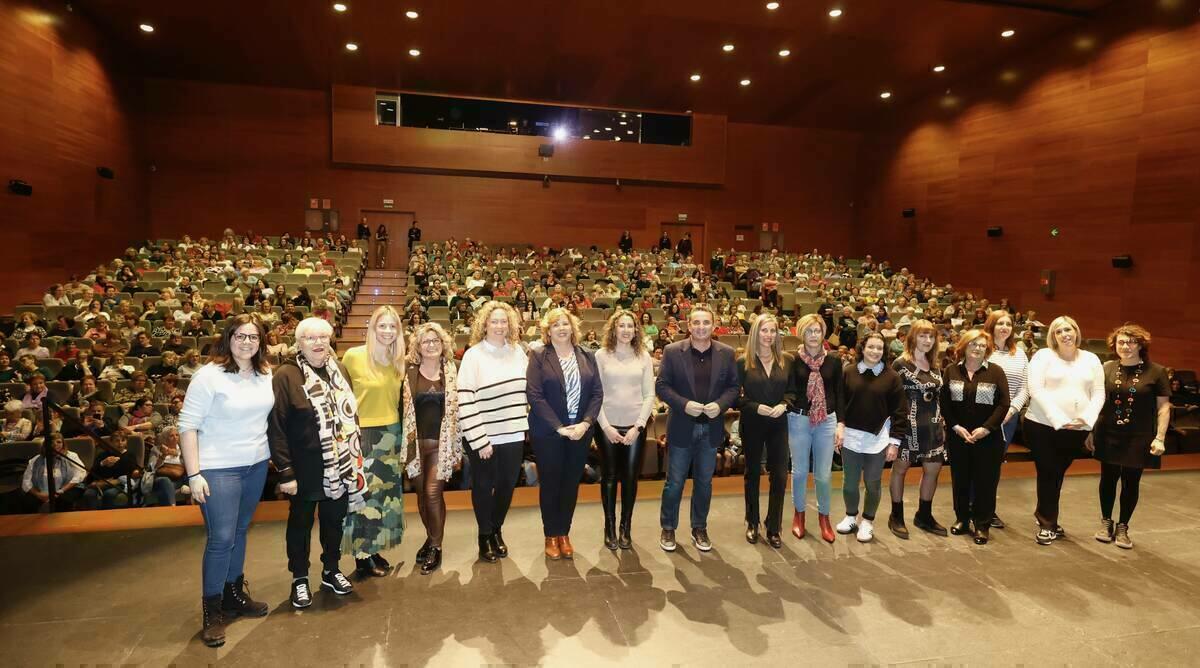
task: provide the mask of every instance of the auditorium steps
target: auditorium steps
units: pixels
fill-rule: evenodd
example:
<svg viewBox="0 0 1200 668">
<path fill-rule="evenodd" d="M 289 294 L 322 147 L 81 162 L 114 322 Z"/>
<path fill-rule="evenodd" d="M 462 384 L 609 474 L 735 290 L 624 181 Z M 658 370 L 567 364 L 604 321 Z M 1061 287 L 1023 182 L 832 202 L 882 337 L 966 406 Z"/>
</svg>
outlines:
<svg viewBox="0 0 1200 668">
<path fill-rule="evenodd" d="M 402 312 L 406 299 L 408 280 L 407 268 L 395 270 L 368 269 L 361 280 L 358 290 L 352 303 L 346 321 L 342 327 L 339 338 L 339 349 L 344 350 L 363 343 L 366 335 L 366 329 L 371 315 L 379 305 L 390 305 Z"/>
</svg>

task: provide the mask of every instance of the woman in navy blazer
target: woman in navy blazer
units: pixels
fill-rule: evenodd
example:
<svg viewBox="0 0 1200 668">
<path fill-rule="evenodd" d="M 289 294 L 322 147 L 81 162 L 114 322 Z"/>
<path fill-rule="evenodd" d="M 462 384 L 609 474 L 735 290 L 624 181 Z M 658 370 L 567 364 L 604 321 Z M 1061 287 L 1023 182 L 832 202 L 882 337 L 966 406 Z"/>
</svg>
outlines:
<svg viewBox="0 0 1200 668">
<path fill-rule="evenodd" d="M 572 558 L 574 550 L 569 540 L 569 533 L 578 495 L 578 488 L 586 463 L 588 448 L 603 400 L 603 391 L 594 354 L 580 346 L 579 320 L 564 308 L 554 308 L 545 315 L 540 326 L 544 348 L 530 355 L 527 373 L 527 395 L 531 411 L 529 416 L 530 434 L 539 472 L 539 497 L 545 537 L 545 555 L 551 559 Z"/>
</svg>

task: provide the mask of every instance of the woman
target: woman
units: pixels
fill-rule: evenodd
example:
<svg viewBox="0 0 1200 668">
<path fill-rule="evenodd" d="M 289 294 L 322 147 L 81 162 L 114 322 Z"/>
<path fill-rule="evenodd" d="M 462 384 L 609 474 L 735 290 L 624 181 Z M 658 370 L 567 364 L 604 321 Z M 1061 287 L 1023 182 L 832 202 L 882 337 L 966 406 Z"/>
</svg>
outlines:
<svg viewBox="0 0 1200 668">
<path fill-rule="evenodd" d="M 603 347 L 595 355 L 603 392 L 603 401 L 597 420 L 600 428 L 594 433 L 601 460 L 601 498 L 605 520 L 604 542 L 607 549 L 632 549 L 631 523 L 645 448 L 646 430 L 655 402 L 653 362 L 646 349 L 634 314 L 626 310 L 618 310 L 607 321 L 603 330 Z M 619 526 L 616 521 L 616 507 L 618 483 L 620 487 L 621 515 Z"/>
<path fill-rule="evenodd" d="M 840 441 L 842 429 L 839 418 L 845 407 L 843 364 L 836 355 L 827 355 L 824 343 L 828 333 L 825 321 L 817 314 L 809 314 L 798 320 L 797 330 L 803 342 L 796 354 L 785 397 L 788 408 L 788 429 L 791 454 L 794 513 L 792 534 L 800 540 L 806 535 L 805 514 L 810 455 L 818 503 L 818 518 L 822 538 L 831 543 L 836 539 L 830 520 L 832 463 L 835 441 Z"/>
<path fill-rule="evenodd" d="M 579 321 L 564 308 L 555 308 L 546 313 L 541 322 L 542 348 L 529 356 L 526 389 L 530 408 L 529 431 L 539 473 L 539 499 L 545 538 L 545 554 L 549 559 L 573 558 L 574 550 L 568 537 L 578 497 L 578 487 L 587 461 L 588 445 L 603 402 L 603 391 L 594 354 L 580 345 Z"/>
<path fill-rule="evenodd" d="M 214 648 L 224 644 L 225 617 L 267 615 L 267 604 L 253 601 L 247 592 L 243 571 L 246 547 L 246 534 L 266 480 L 268 452 L 267 416 L 273 406 L 272 375 L 260 346 L 265 334 L 256 320 L 244 315 L 229 320 L 209 362 L 192 375 L 179 421 L 182 456 L 193 501 L 200 504 L 207 535 L 203 564 L 203 643 Z"/>
<path fill-rule="evenodd" d="M 932 500 L 937 488 L 938 476 L 946 458 L 943 424 L 938 398 L 943 381 L 938 354 L 938 335 L 936 327 L 928 320 L 917 320 L 911 327 L 904 344 L 904 350 L 891 367 L 900 375 L 906 396 L 904 418 L 892 423 L 892 435 L 899 443 L 899 457 L 894 461 L 890 481 L 892 509 L 887 525 L 893 534 L 902 539 L 907 539 L 909 534 L 904 518 L 904 499 L 905 475 L 911 465 L 919 465 L 922 470 L 918 511 L 913 518 L 914 526 L 939 536 L 947 536 L 946 530 L 932 515 Z"/>
<path fill-rule="evenodd" d="M 1170 383 L 1165 368 L 1150 361 L 1150 333 L 1138 325 L 1128 323 L 1115 329 L 1107 338 L 1109 348 L 1119 359 L 1104 363 L 1105 399 L 1094 435 L 1089 437 L 1087 445 L 1101 463 L 1099 493 L 1103 525 L 1094 537 L 1102 543 L 1115 542 L 1118 547 L 1132 549 L 1133 543 L 1128 534 L 1128 525 L 1138 501 L 1142 470 L 1161 467 L 1160 456 L 1165 450 L 1165 438 L 1170 420 Z M 1117 494 L 1117 482 L 1121 482 L 1120 513 L 1114 526 L 1112 512 Z"/>
<path fill-rule="evenodd" d="M 1001 428 L 1006 450 L 1014 438 L 1020 413 L 1030 398 L 1027 383 L 1029 359 L 1025 352 L 1017 344 L 1012 316 L 1005 310 L 994 310 L 989 315 L 983 326 L 983 331 L 990 335 L 995 349 L 988 359 L 988 363 L 997 365 L 1004 371 L 1008 382 L 1010 397 L 1010 403 L 1007 414 L 1003 420 Z M 1005 524 L 997 515 L 991 519 L 991 528 L 1004 528 Z"/>
<path fill-rule="evenodd" d="M 856 533 L 858 542 L 871 542 L 874 536 L 873 522 L 880 499 L 882 470 L 886 461 L 894 461 L 898 455 L 899 441 L 890 435 L 892 426 L 905 419 L 906 402 L 903 384 L 898 373 L 884 364 L 885 341 L 877 331 L 869 331 L 858 342 L 859 363 L 845 368 L 845 412 L 839 416 L 839 433 L 834 445 L 842 456 L 844 477 L 843 494 L 847 513 L 836 529 L 839 534 Z M 862 507 L 862 520 L 858 521 L 860 476 L 866 489 L 866 497 Z"/>
<path fill-rule="evenodd" d="M 322 570 L 321 584 L 340 596 L 350 594 L 354 589 L 339 567 L 344 522 L 348 512 L 358 512 L 363 508 L 368 491 L 363 469 L 357 402 L 345 368 L 334 358 L 331 345 L 332 327 L 322 318 L 305 318 L 297 328 L 298 355 L 277 367 L 272 383 L 275 400 L 268 419 L 268 438 L 272 460 L 281 480 L 280 491 L 290 497 L 286 541 L 289 569 L 292 575 L 291 604 L 300 610 L 313 603 L 308 582 L 309 547 L 315 514 L 319 515 Z"/>
<path fill-rule="evenodd" d="M 654 323 L 650 313 L 646 311 L 643 311 L 640 319 L 642 327 L 643 335 L 652 341 L 659 335 L 659 329 Z"/>
<path fill-rule="evenodd" d="M 380 552 L 400 545 L 404 531 L 403 500 L 403 443 L 400 414 L 401 385 L 405 376 L 405 349 L 398 313 L 390 306 L 383 305 L 375 310 L 368 322 L 365 344 L 348 349 L 341 360 L 349 375 L 357 405 L 363 454 L 371 463 L 366 475 L 370 493 L 364 512 L 352 514 L 347 520 L 343 549 L 354 554 L 357 573 L 362 577 L 384 577 L 392 568 Z"/>
<path fill-rule="evenodd" d="M 525 435 L 529 427 L 526 388 L 527 354 L 519 342 L 519 319 L 510 305 L 490 300 L 480 308 L 471 335 L 469 348 L 465 351 L 458 370 L 459 418 L 470 460 L 472 504 L 479 530 L 479 558 L 485 562 L 494 563 L 509 553 L 501 532 L 520 473 Z"/>
<path fill-rule="evenodd" d="M 995 509 L 997 488 L 1006 444 L 1001 427 L 1010 405 L 1007 375 L 1000 366 L 989 361 L 994 351 L 991 337 L 985 330 L 973 329 L 963 334 L 954 350 L 955 362 L 947 367 L 939 396 L 941 408 L 945 421 L 950 459 L 956 521 L 949 530 L 955 535 L 972 534 L 974 542 L 979 545 L 987 544 Z"/>
<path fill-rule="evenodd" d="M 453 346 L 448 334 L 436 323 L 428 323 L 418 327 L 412 335 L 407 361 L 406 383 L 403 388 L 403 432 L 408 448 L 405 455 L 407 476 L 415 482 L 419 513 L 428 537 L 416 555 L 424 576 L 440 569 L 446 512 L 443 491 L 462 459 L 462 434 L 459 426 L 457 374 L 453 358 Z"/>
<path fill-rule="evenodd" d="M 178 368 L 178 372 L 181 378 L 192 378 L 202 367 L 199 350 L 193 348 L 188 350 L 183 356 L 183 358 Z"/>
<path fill-rule="evenodd" d="M 86 349 L 78 349 L 75 354 L 74 359 L 66 364 L 55 378 L 60 381 L 79 381 L 86 377 L 96 377 L 100 375 L 101 370 L 98 362 L 93 359 L 91 351 Z"/>
<path fill-rule="evenodd" d="M 377 257 L 375 265 L 379 269 L 386 268 L 389 236 L 385 224 L 380 224 L 377 229 L 375 236 Z"/>
<path fill-rule="evenodd" d="M 1066 535 L 1058 523 L 1059 503 L 1062 483 L 1066 473 L 1097 420 L 1105 399 L 1104 371 L 1097 356 L 1078 347 L 1082 332 L 1070 316 L 1059 316 L 1049 326 L 1047 347 L 1035 353 L 1029 364 L 1029 379 L 1030 405 L 1022 428 L 1025 439 L 1033 455 L 1037 472 L 1037 502 L 1035 515 L 1040 527 L 1035 538 L 1039 545 L 1048 545 Z"/>
<path fill-rule="evenodd" d="M 30 438 L 33 428 L 31 421 L 23 415 L 24 407 L 20 400 L 13 399 L 5 403 L 4 407 L 5 417 L 0 427 L 0 441 L 23 441 Z"/>
<path fill-rule="evenodd" d="M 753 324 L 744 353 L 737 361 L 738 376 L 742 390 L 739 404 L 740 418 L 739 430 L 746 461 L 744 477 L 746 538 L 750 544 L 758 543 L 760 515 L 760 473 L 765 449 L 770 479 L 766 529 L 768 545 L 777 549 L 782 548 L 781 531 L 783 505 L 787 481 L 788 435 L 786 392 L 794 361 L 792 356 L 783 352 L 776 317 L 768 314 L 758 317 Z"/>
</svg>

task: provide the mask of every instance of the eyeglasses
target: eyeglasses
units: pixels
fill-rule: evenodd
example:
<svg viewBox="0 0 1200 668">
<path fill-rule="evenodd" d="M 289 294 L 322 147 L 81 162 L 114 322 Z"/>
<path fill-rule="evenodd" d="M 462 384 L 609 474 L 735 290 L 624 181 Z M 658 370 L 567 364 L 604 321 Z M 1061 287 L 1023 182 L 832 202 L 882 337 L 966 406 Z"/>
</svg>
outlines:
<svg viewBox="0 0 1200 668">
<path fill-rule="evenodd" d="M 967 348 L 980 349 L 986 349 L 988 345 L 986 341 L 973 341 L 967 345 Z"/>
<path fill-rule="evenodd" d="M 249 334 L 235 333 L 232 338 L 239 343 L 247 343 L 245 342 L 257 343 L 260 339 L 259 334 Z"/>
<path fill-rule="evenodd" d="M 313 345 L 314 344 L 329 342 L 332 338 L 328 335 L 319 335 L 315 336 L 306 336 L 301 338 L 300 340 L 307 344 Z"/>
<path fill-rule="evenodd" d="M 441 345 L 442 343 L 440 339 L 428 339 L 420 342 L 420 345 L 424 346 L 428 346 Z"/>
</svg>

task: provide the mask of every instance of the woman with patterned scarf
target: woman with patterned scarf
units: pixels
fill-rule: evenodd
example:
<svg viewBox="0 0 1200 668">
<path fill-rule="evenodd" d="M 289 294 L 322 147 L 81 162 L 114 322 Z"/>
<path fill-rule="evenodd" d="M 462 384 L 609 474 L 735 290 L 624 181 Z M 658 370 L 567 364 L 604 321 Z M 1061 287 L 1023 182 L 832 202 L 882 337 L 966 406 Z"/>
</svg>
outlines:
<svg viewBox="0 0 1200 668">
<path fill-rule="evenodd" d="M 321 584 L 339 595 L 349 594 L 354 589 L 339 567 L 344 522 L 347 512 L 361 511 L 368 496 L 357 419 L 357 404 L 348 374 L 331 352 L 332 327 L 322 318 L 306 318 L 296 328 L 296 338 L 299 355 L 277 367 L 273 380 L 275 403 L 268 420 L 268 439 L 272 458 L 282 481 L 280 490 L 291 497 L 286 539 L 289 568 L 293 576 L 291 603 L 297 608 L 307 608 L 312 602 L 308 579 L 310 537 L 315 514 L 319 516 L 323 566 Z"/>
</svg>

